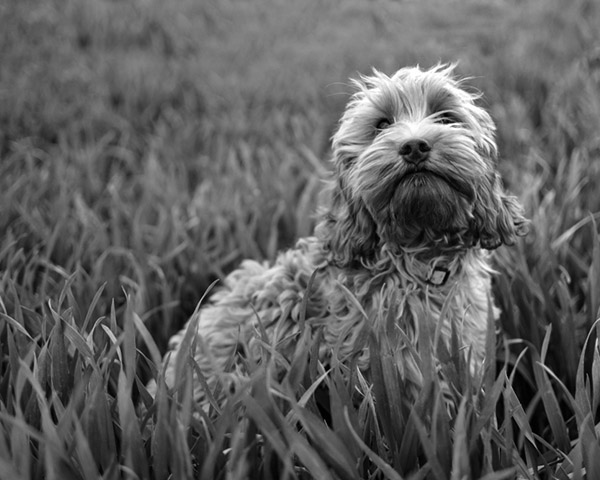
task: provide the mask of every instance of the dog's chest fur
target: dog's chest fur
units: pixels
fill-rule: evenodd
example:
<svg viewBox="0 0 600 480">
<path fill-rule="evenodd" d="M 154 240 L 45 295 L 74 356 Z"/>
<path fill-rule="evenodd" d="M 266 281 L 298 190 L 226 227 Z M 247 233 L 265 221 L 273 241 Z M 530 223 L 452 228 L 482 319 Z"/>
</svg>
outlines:
<svg viewBox="0 0 600 480">
<path fill-rule="evenodd" d="M 359 368 L 368 370 L 370 350 L 359 341 L 368 330 L 380 338 L 394 339 L 389 344 L 399 351 L 402 361 L 398 368 L 406 380 L 418 385 L 421 380 L 414 353 L 419 354 L 419 330 L 426 327 L 431 334 L 428 338 L 437 338 L 448 345 L 454 323 L 461 347 L 472 349 L 473 365 L 481 365 L 484 355 L 490 288 L 490 271 L 483 253 L 469 251 L 451 264 L 449 278 L 442 286 L 430 285 L 425 281 L 429 267 L 409 258 L 395 257 L 385 251 L 379 260 L 366 268 L 355 271 L 336 268 L 327 263 L 322 243 L 314 237 L 299 240 L 296 248 L 283 252 L 272 266 L 248 260 L 226 278 L 223 285 L 212 297 L 210 303 L 200 310 L 197 331 L 205 347 L 196 351 L 196 360 L 209 380 L 213 374 L 230 364 L 234 377 L 243 370 L 244 357 L 263 358 L 265 350 L 261 332 L 267 332 L 271 346 L 284 357 L 291 358 L 298 340 L 302 321 L 306 327 L 322 329 L 322 341 L 319 348 L 320 361 L 328 365 L 334 352 L 342 362 L 356 361 Z M 182 338 L 183 333 L 172 338 L 171 347 L 177 348 Z M 232 355 L 240 355 L 240 362 L 231 362 Z M 303 302 L 308 291 L 309 298 Z"/>
</svg>

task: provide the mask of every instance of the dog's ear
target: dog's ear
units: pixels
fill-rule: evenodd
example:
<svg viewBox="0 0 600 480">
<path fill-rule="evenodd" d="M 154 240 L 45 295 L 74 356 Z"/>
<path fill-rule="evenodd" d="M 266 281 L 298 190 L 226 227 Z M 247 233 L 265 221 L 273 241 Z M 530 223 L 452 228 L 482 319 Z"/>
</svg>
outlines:
<svg viewBox="0 0 600 480">
<path fill-rule="evenodd" d="M 316 229 L 316 233 L 330 253 L 332 263 L 339 267 L 345 267 L 350 268 L 359 267 L 363 261 L 373 257 L 379 240 L 376 230 L 376 225 L 361 199 L 352 199 L 345 191 L 342 177 L 338 177 L 333 188 L 330 209 L 324 213 L 321 220 Z"/>
<path fill-rule="evenodd" d="M 481 247 L 490 250 L 497 249 L 501 244 L 513 245 L 518 236 L 527 235 L 529 222 L 524 216 L 522 207 L 516 197 L 508 195 L 503 191 L 500 177 L 497 172 L 493 172 L 489 177 L 484 180 L 476 193 L 475 206 L 473 213 L 475 225 L 475 236 L 479 239 Z"/>
</svg>

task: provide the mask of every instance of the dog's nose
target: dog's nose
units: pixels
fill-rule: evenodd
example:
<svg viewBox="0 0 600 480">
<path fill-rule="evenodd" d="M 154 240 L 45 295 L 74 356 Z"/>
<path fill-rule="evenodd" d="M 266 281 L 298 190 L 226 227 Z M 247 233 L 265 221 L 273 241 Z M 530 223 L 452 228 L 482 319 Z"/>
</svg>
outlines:
<svg viewBox="0 0 600 480">
<path fill-rule="evenodd" d="M 402 145 L 399 150 L 399 154 L 408 162 L 416 165 L 417 164 L 423 161 L 428 157 L 431 150 L 429 143 L 421 139 L 414 139 L 408 141 Z"/>
</svg>

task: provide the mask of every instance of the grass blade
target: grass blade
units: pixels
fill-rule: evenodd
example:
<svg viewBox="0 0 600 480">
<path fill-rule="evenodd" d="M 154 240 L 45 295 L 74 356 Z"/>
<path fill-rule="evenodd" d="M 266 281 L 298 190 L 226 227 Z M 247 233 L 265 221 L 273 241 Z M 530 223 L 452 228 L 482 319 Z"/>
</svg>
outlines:
<svg viewBox="0 0 600 480">
<path fill-rule="evenodd" d="M 373 462 L 389 480 L 401 480 L 404 478 L 399 474 L 385 461 L 365 444 L 359 436 L 353 429 L 351 423 L 347 410 L 344 411 L 344 416 L 348 429 L 354 438 L 354 440 Z"/>
</svg>

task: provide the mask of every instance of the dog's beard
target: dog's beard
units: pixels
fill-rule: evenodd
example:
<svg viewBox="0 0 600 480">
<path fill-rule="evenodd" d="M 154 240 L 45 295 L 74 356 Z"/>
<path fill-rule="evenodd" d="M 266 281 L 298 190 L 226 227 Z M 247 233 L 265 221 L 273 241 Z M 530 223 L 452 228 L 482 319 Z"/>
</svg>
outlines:
<svg viewBox="0 0 600 480">
<path fill-rule="evenodd" d="M 407 175 L 401 179 L 390 200 L 388 208 L 391 221 L 386 223 L 389 231 L 384 233 L 388 242 L 409 244 L 411 247 L 415 244 L 433 242 L 456 242 L 470 230 L 471 208 L 467 199 L 456 187 L 447 180 L 433 173 L 427 172 L 418 172 Z"/>
<path fill-rule="evenodd" d="M 472 240 L 472 229 L 474 188 L 471 180 L 447 169 L 436 167 L 436 162 L 423 169 L 408 167 L 397 161 L 387 161 L 381 156 L 378 161 L 370 160 L 363 169 L 359 168 L 353 179 L 361 188 L 356 189 L 354 193 L 359 194 L 378 227 L 378 232 L 384 241 L 392 246 L 409 247 L 430 246 L 434 244 L 439 247 L 469 244 Z"/>
</svg>

